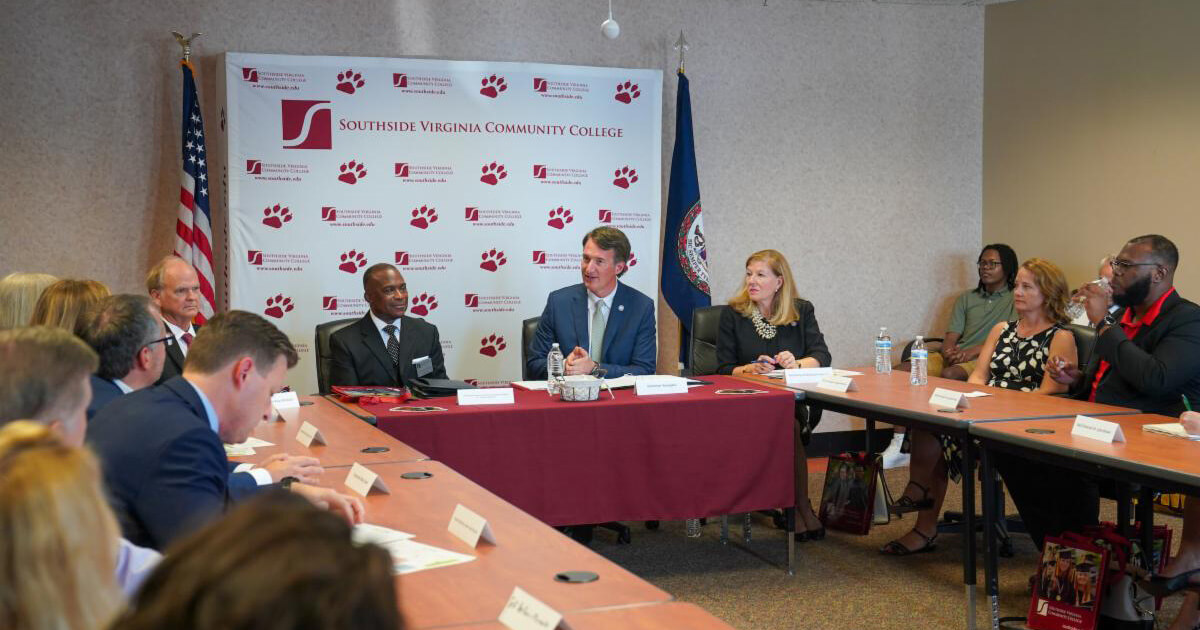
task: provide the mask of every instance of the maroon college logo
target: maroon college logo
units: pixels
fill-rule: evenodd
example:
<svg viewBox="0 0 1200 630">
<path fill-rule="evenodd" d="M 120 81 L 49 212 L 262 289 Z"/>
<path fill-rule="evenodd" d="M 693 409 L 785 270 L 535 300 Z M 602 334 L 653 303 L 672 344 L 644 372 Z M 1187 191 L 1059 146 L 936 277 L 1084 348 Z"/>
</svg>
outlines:
<svg viewBox="0 0 1200 630">
<path fill-rule="evenodd" d="M 630 104 L 632 101 L 640 96 L 640 91 L 637 84 L 627 81 L 622 84 L 618 84 L 614 95 L 614 99 L 625 104 Z"/>
<path fill-rule="evenodd" d="M 534 91 L 539 93 L 543 93 L 547 92 L 548 82 L 543 78 L 538 78 L 534 77 L 533 80 L 533 87 Z"/>
<path fill-rule="evenodd" d="M 300 100 L 285 100 L 281 100 L 283 149 L 332 149 L 332 112 L 330 101 Z"/>
<path fill-rule="evenodd" d="M 282 228 L 283 224 L 292 221 L 292 215 L 288 207 L 282 207 L 278 204 L 266 207 L 263 212 L 264 216 L 262 223 L 272 228 L 278 229 Z"/>
<path fill-rule="evenodd" d="M 244 82 L 257 83 L 259 80 L 259 76 L 256 68 L 242 68 L 242 74 Z"/>
<path fill-rule="evenodd" d="M 627 166 L 617 169 L 614 173 L 615 176 L 612 184 L 623 189 L 627 189 L 638 180 L 637 171 Z"/>
<path fill-rule="evenodd" d="M 280 320 L 287 312 L 293 311 L 294 306 L 290 297 L 284 297 L 282 294 L 266 299 L 266 308 L 263 314 Z"/>
<path fill-rule="evenodd" d="M 261 166 L 261 160 L 246 159 L 246 174 L 261 174 L 262 171 Z"/>
<path fill-rule="evenodd" d="M 337 179 L 347 184 L 354 185 L 360 180 L 366 177 L 367 171 L 364 164 L 353 160 L 341 165 Z"/>
<path fill-rule="evenodd" d="M 262 251 L 258 250 L 248 250 L 247 255 L 248 263 L 255 266 L 261 266 L 263 263 L 263 256 Z"/>
<path fill-rule="evenodd" d="M 404 178 L 409 178 L 409 167 L 408 163 L 394 163 L 394 173 L 395 177 Z"/>
<path fill-rule="evenodd" d="M 501 93 L 507 89 L 507 85 L 503 76 L 492 75 L 482 79 L 481 84 L 480 94 L 489 98 L 496 98 Z"/>
<path fill-rule="evenodd" d="M 395 251 L 394 254 L 394 264 L 401 266 L 407 266 L 409 263 L 409 253 L 405 251 Z"/>
<path fill-rule="evenodd" d="M 549 219 L 547 225 L 556 229 L 563 230 L 565 226 L 573 221 L 573 217 L 571 211 L 560 206 L 557 208 L 549 211 Z"/>
<path fill-rule="evenodd" d="M 322 305 L 322 310 L 337 310 L 338 306 L 338 300 L 336 296 L 323 296 Z"/>
<path fill-rule="evenodd" d="M 364 254 L 355 250 L 351 250 L 340 255 L 341 264 L 337 268 L 347 273 L 354 274 L 366 264 L 366 258 Z"/>
<path fill-rule="evenodd" d="M 431 224 L 437 221 L 438 217 L 435 209 L 426 206 L 422 206 L 413 210 L 411 214 L 413 218 L 410 221 L 410 225 L 422 229 L 426 229 Z"/>
<path fill-rule="evenodd" d="M 337 221 L 337 211 L 336 207 L 328 206 L 321 208 L 321 217 L 322 221 L 329 222 L 333 222 Z"/>
<path fill-rule="evenodd" d="M 504 252 L 494 249 L 484 252 L 481 256 L 482 262 L 479 264 L 480 268 L 490 272 L 496 272 L 500 266 L 505 265 L 507 261 Z"/>
<path fill-rule="evenodd" d="M 535 264 L 541 265 L 546 263 L 546 252 L 539 250 L 534 250 L 532 253 L 532 263 Z"/>
<path fill-rule="evenodd" d="M 465 220 L 469 222 L 477 222 L 479 219 L 479 209 L 476 207 L 465 207 Z"/>
<path fill-rule="evenodd" d="M 503 164 L 493 162 L 483 166 L 480 181 L 489 185 L 496 185 L 501 180 L 507 177 L 507 173 Z"/>
<path fill-rule="evenodd" d="M 612 219 L 612 211 L 607 209 L 599 209 L 598 213 L 599 217 L 598 218 L 600 223 L 611 223 Z"/>
<path fill-rule="evenodd" d="M 360 74 L 350 69 L 345 70 L 337 75 L 337 82 L 336 89 L 347 94 L 354 94 L 357 89 L 363 87 L 365 83 Z"/>
<path fill-rule="evenodd" d="M 464 303 L 465 307 L 472 308 L 478 307 L 479 302 L 479 298 L 478 294 L 471 294 L 469 293 L 464 295 Z"/>
<path fill-rule="evenodd" d="M 498 353 L 506 348 L 504 337 L 494 334 L 481 339 L 481 346 L 479 352 L 482 356 L 495 357 Z"/>
<path fill-rule="evenodd" d="M 408 79 L 407 74 L 403 73 L 393 73 L 393 86 L 396 88 L 408 88 Z"/>
<path fill-rule="evenodd" d="M 435 295 L 431 295 L 423 293 L 414 298 L 410 303 L 409 312 L 420 317 L 425 317 L 439 306 Z"/>
<path fill-rule="evenodd" d="M 537 179 L 545 179 L 547 175 L 547 170 L 545 165 L 535 164 L 533 167 L 533 177 Z"/>
</svg>

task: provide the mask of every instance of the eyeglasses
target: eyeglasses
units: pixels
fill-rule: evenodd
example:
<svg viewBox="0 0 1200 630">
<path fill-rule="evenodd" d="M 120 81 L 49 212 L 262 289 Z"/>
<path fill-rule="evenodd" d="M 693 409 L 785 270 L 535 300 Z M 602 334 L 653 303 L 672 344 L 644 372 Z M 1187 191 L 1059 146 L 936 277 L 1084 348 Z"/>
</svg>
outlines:
<svg viewBox="0 0 1200 630">
<path fill-rule="evenodd" d="M 982 260 L 977 262 L 978 267 L 982 269 L 990 269 L 1000 267 L 1003 263 L 999 261 L 986 261 Z"/>
<path fill-rule="evenodd" d="M 169 335 L 162 338 L 156 339 L 147 343 L 144 347 L 150 347 L 157 343 L 164 343 L 164 345 L 168 347 L 174 344 L 175 339 L 173 335 Z"/>
<path fill-rule="evenodd" d="M 1147 262 L 1137 263 L 1118 258 L 1113 258 L 1110 263 L 1114 273 L 1122 274 L 1131 267 L 1146 266 L 1159 266 L 1159 263 L 1155 262 Z"/>
</svg>

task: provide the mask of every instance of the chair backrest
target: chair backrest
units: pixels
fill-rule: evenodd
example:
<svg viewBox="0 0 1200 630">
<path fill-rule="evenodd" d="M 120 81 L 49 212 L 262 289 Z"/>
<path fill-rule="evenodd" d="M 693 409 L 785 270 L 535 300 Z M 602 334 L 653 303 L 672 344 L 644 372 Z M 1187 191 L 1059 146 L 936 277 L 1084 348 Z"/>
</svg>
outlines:
<svg viewBox="0 0 1200 630">
<path fill-rule="evenodd" d="M 528 364 L 530 354 L 530 350 L 538 326 L 540 322 L 540 317 L 535 317 L 523 320 L 522 327 L 522 342 L 521 361 L 522 359 L 521 371 L 523 380 L 531 380 Z"/>
<path fill-rule="evenodd" d="M 1074 337 L 1077 350 L 1078 360 L 1077 364 L 1083 372 L 1083 378 L 1068 391 L 1068 395 L 1072 398 L 1083 398 L 1087 396 L 1094 376 L 1094 371 L 1088 371 L 1096 345 L 1096 331 L 1092 327 L 1074 324 L 1070 324 L 1065 327 L 1071 331 Z"/>
<path fill-rule="evenodd" d="M 704 307 L 694 309 L 692 314 L 691 337 L 688 352 L 688 364 L 692 374 L 696 376 L 715 374 L 718 367 L 716 348 L 720 317 L 727 305 Z"/>
<path fill-rule="evenodd" d="M 329 375 L 331 367 L 331 354 L 329 341 L 332 334 L 358 321 L 361 318 L 346 318 L 323 323 L 316 326 L 315 333 L 315 341 L 318 384 L 319 393 L 323 395 L 330 393 Z"/>
</svg>

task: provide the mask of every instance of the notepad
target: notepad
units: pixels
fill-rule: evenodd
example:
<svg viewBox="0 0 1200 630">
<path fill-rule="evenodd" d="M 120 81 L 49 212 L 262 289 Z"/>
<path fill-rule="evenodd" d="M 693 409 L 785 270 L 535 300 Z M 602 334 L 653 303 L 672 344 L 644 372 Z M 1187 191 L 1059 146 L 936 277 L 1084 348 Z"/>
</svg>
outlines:
<svg viewBox="0 0 1200 630">
<path fill-rule="evenodd" d="M 1200 441 L 1200 435 L 1195 435 L 1187 433 L 1182 424 L 1175 422 L 1170 423 L 1142 425 L 1143 431 L 1176 437 L 1194 441 Z"/>
</svg>

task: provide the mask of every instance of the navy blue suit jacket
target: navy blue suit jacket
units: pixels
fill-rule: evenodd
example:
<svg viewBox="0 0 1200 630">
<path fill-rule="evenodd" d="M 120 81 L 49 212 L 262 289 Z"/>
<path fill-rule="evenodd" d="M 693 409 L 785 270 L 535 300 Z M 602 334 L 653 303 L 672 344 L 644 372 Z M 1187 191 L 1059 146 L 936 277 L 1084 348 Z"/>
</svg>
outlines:
<svg viewBox="0 0 1200 630">
<path fill-rule="evenodd" d="M 89 424 L 86 440 L 100 459 L 111 503 L 125 538 L 135 544 L 161 550 L 173 540 L 224 511 L 230 497 L 231 464 L 217 435 L 210 426 L 199 396 L 190 384 L 177 376 L 160 386 L 140 390 L 121 397 L 103 408 Z"/>
<path fill-rule="evenodd" d="M 649 297 L 618 281 L 605 329 L 600 367 L 606 370 L 608 377 L 618 377 L 627 374 L 641 375 L 654 373 L 656 368 L 656 326 L 653 303 Z M 549 296 L 531 345 L 528 366 L 533 379 L 547 378 L 546 357 L 553 343 L 558 343 L 565 357 L 577 346 L 587 350 L 589 346 L 589 329 L 586 287 L 581 283 L 554 291 Z"/>
<path fill-rule="evenodd" d="M 106 405 L 122 395 L 120 388 L 112 381 L 93 374 L 90 377 L 92 392 L 92 397 L 86 411 L 86 416 L 89 421 L 93 419 L 97 412 Z"/>
</svg>

